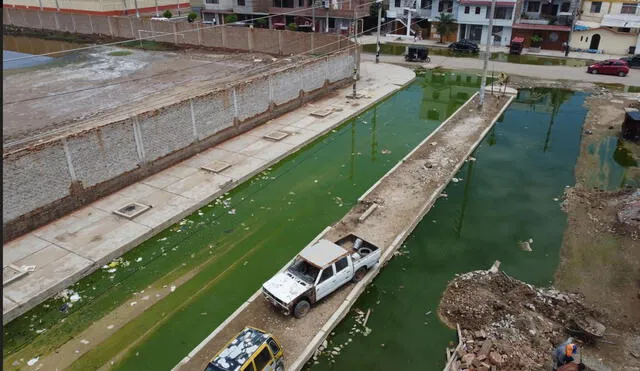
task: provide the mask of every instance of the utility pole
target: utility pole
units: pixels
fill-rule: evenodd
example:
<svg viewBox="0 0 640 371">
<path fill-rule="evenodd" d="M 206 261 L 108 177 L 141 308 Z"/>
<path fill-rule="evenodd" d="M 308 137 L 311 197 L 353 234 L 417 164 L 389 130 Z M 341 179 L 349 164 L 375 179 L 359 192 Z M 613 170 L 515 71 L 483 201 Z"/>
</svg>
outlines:
<svg viewBox="0 0 640 371">
<path fill-rule="evenodd" d="M 353 87 L 353 99 L 357 99 L 357 95 L 356 88 L 358 73 L 358 55 L 359 47 L 357 37 L 357 17 L 356 10 L 354 7 L 353 12 L 353 32 L 355 47 L 354 60 L 354 64 Z"/>
<path fill-rule="evenodd" d="M 136 9 L 136 17 L 139 18 L 140 18 L 140 16 L 138 6 L 137 0 L 134 0 L 134 5 Z"/>
<path fill-rule="evenodd" d="M 160 15 L 158 5 L 158 0 L 155 0 L 155 7 L 156 13 L 156 17 L 160 17 Z"/>
<path fill-rule="evenodd" d="M 329 33 L 329 5 L 327 5 L 326 7 L 326 11 L 325 28 L 325 32 L 328 33 Z M 329 0 L 325 0 L 326 2 L 331 1 Z"/>
<path fill-rule="evenodd" d="M 383 4 L 382 0 L 376 0 L 376 3 L 378 7 L 377 31 L 376 53 L 375 63 L 379 63 L 380 51 L 381 47 L 380 43 L 381 23 L 381 17 Z"/>
<path fill-rule="evenodd" d="M 484 54 L 483 73 L 481 82 L 480 93 L 480 106 L 483 106 L 484 102 L 486 82 L 486 76 L 488 64 L 488 61 L 490 53 L 490 48 L 492 41 L 493 37 L 492 32 L 496 2 L 496 0 L 492 0 L 490 10 L 490 14 L 488 30 L 488 35 L 485 56 Z"/>
<path fill-rule="evenodd" d="M 312 32 L 315 32 L 315 13 L 316 1 L 314 0 L 312 0 L 311 4 L 312 6 Z"/>
<path fill-rule="evenodd" d="M 581 7 L 581 1 L 579 0 L 573 0 L 571 4 L 575 4 L 578 6 L 575 6 L 572 12 L 571 28 L 569 34 L 566 47 L 565 50 L 565 57 L 567 57 L 569 53 L 570 44 L 577 16 L 579 14 L 579 10 Z"/>
</svg>

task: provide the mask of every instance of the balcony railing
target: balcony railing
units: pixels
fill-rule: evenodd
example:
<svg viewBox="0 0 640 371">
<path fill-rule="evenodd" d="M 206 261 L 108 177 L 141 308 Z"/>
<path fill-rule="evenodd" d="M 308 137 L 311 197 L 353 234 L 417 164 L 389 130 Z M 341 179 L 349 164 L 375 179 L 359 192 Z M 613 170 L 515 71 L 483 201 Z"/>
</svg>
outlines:
<svg viewBox="0 0 640 371">
<path fill-rule="evenodd" d="M 354 18 L 354 9 L 323 9 L 315 8 L 315 17 L 322 17 L 326 16 L 328 11 L 329 17 L 344 18 Z M 290 13 L 294 10 L 297 11 L 292 15 L 298 16 L 311 17 L 313 14 L 311 7 L 299 8 L 290 8 L 270 7 L 267 11 L 271 14 L 277 14 Z M 362 7 L 355 8 L 356 18 L 361 18 L 366 17 L 369 13 L 369 9 L 362 9 Z"/>
</svg>

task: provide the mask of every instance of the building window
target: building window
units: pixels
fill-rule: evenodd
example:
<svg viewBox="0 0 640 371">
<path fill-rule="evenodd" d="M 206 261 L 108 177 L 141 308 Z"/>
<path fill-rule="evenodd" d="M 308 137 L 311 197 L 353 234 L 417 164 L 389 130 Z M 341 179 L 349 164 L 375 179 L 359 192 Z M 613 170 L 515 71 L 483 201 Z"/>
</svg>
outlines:
<svg viewBox="0 0 640 371">
<path fill-rule="evenodd" d="M 469 14 L 470 12 L 470 8 L 469 6 L 465 6 L 464 11 L 465 14 Z"/>
<path fill-rule="evenodd" d="M 581 43 L 583 40 L 584 36 L 581 36 L 580 39 Z"/>
<path fill-rule="evenodd" d="M 618 28 L 618 31 L 621 32 L 629 33 L 632 30 L 629 28 Z"/>
<path fill-rule="evenodd" d="M 600 13 L 601 10 L 602 2 L 600 1 L 596 2 L 592 2 L 591 5 L 590 12 L 593 13 Z"/>
<path fill-rule="evenodd" d="M 621 14 L 636 14 L 637 4 L 635 3 L 623 3 L 621 10 Z"/>
<path fill-rule="evenodd" d="M 219 0 L 206 0 L 206 4 L 219 4 Z"/>
<path fill-rule="evenodd" d="M 445 1 L 441 1 L 440 3 L 439 1 L 438 11 L 441 12 L 451 13 L 452 11 L 453 3 L 451 2 Z"/>
<path fill-rule="evenodd" d="M 298 7 L 302 7 L 301 8 L 305 6 L 304 4 L 304 0 L 298 0 Z"/>
<path fill-rule="evenodd" d="M 535 13 L 539 12 L 540 8 L 540 2 L 538 1 L 530 1 L 527 6 L 527 12 L 532 13 L 537 12 Z"/>
<path fill-rule="evenodd" d="M 560 11 L 561 12 L 570 12 L 571 3 L 569 2 L 564 2 L 561 4 Z"/>
<path fill-rule="evenodd" d="M 274 0 L 274 7 L 287 8 L 294 8 L 294 4 L 293 0 Z"/>
<path fill-rule="evenodd" d="M 400 8 L 401 6 L 401 0 L 395 0 L 395 4 L 394 4 L 396 8 Z"/>
<path fill-rule="evenodd" d="M 513 8 L 509 7 L 497 7 L 495 8 L 494 19 L 508 20 L 511 19 L 512 11 L 513 13 Z M 486 18 L 489 19 L 490 13 L 490 9 L 487 13 Z"/>
<path fill-rule="evenodd" d="M 245 0 L 237 0 L 238 7 L 239 6 L 245 6 Z"/>
<path fill-rule="evenodd" d="M 432 7 L 432 1 L 430 0 L 422 0 L 421 3 L 421 9 L 431 9 Z"/>
<path fill-rule="evenodd" d="M 476 7 L 475 10 L 475 14 L 478 15 L 481 13 L 481 9 L 480 7 Z"/>
</svg>

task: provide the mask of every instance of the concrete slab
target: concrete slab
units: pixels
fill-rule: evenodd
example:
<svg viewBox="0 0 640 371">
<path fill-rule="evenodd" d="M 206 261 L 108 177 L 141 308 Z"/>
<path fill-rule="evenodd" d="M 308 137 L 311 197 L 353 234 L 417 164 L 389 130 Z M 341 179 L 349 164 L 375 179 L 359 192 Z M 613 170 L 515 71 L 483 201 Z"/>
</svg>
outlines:
<svg viewBox="0 0 640 371">
<path fill-rule="evenodd" d="M 282 140 L 282 142 L 288 143 L 295 146 L 306 142 L 311 140 L 318 136 L 319 131 L 290 126 L 284 128 L 281 130 L 288 132 L 290 135 Z"/>
<path fill-rule="evenodd" d="M 46 247 L 51 244 L 51 243 L 32 234 L 28 234 L 17 239 L 11 241 L 5 244 L 2 249 L 3 255 L 3 267 L 13 264 L 17 261 Z"/>
<path fill-rule="evenodd" d="M 252 143 L 244 148 L 240 153 L 245 154 L 245 155 L 262 159 L 266 161 L 273 159 L 280 159 L 284 155 L 289 153 L 294 147 L 294 145 L 283 141 L 279 142 L 275 142 L 264 139 Z"/>
<path fill-rule="evenodd" d="M 186 166 L 181 163 L 163 171 L 164 174 L 183 179 L 193 174 L 199 170 L 197 169 Z"/>
<path fill-rule="evenodd" d="M 239 153 L 243 151 L 247 147 L 252 144 L 256 142 L 256 137 L 253 135 L 241 135 L 228 140 L 218 145 L 217 147 L 229 151 Z"/>
<path fill-rule="evenodd" d="M 3 313 L 7 313 L 12 311 L 16 309 L 18 305 L 13 301 L 9 298 L 5 296 L 3 296 Z"/>
<path fill-rule="evenodd" d="M 198 169 L 211 163 L 214 161 L 223 161 L 229 163 L 233 165 L 241 160 L 240 158 L 234 163 L 234 159 L 239 156 L 242 158 L 246 157 L 233 152 L 216 147 L 214 147 L 194 156 L 191 158 L 182 162 L 182 165 Z"/>
<path fill-rule="evenodd" d="M 32 234 L 40 238 L 55 244 L 66 241 L 68 237 L 74 237 L 80 231 L 100 222 L 109 215 L 112 210 L 127 203 L 123 203 L 111 204 L 111 210 L 104 211 L 91 207 L 87 207 L 79 210 L 69 215 L 32 232 Z"/>
<path fill-rule="evenodd" d="M 294 127 L 298 128 L 316 130 L 313 125 L 323 120 L 310 116 L 306 116 L 308 117 L 301 118 L 300 120 L 297 120 L 289 126 L 287 126 L 287 128 Z M 290 130 L 288 129 L 282 128 L 282 130 Z"/>
<path fill-rule="evenodd" d="M 195 209 L 196 201 L 180 195 L 175 194 L 165 190 L 159 190 L 141 199 L 143 203 L 154 205 L 154 207 L 134 220 L 135 223 L 151 229 L 155 231 L 159 229 L 163 229 L 174 223 L 182 218 L 181 214 L 186 211 Z"/>
<path fill-rule="evenodd" d="M 268 164 L 266 160 L 261 159 L 237 154 L 238 158 L 242 158 L 240 162 L 235 163 L 231 168 L 225 170 L 224 175 L 231 178 L 240 183 L 252 177 L 256 173 L 262 171 Z"/>
<path fill-rule="evenodd" d="M 161 189 L 166 187 L 180 180 L 181 178 L 173 176 L 168 174 L 163 171 L 163 172 L 158 173 L 147 178 L 142 181 L 143 184 L 148 185 L 152 187 Z"/>
<path fill-rule="evenodd" d="M 223 185 L 233 181 L 233 179 L 225 175 L 217 174 L 201 170 L 188 177 L 177 182 L 166 188 L 167 191 L 188 198 L 195 200 L 199 200 L 207 198 L 221 189 Z"/>
<path fill-rule="evenodd" d="M 3 287 L 3 295 L 20 305 L 26 304 L 43 296 L 50 296 L 63 289 L 73 281 L 86 270 L 88 270 L 94 263 L 75 254 L 67 252 L 61 255 L 57 251 L 53 252 L 57 247 L 51 245 L 52 253 L 52 257 L 59 257 L 45 265 L 19 280 L 7 286 Z"/>
</svg>

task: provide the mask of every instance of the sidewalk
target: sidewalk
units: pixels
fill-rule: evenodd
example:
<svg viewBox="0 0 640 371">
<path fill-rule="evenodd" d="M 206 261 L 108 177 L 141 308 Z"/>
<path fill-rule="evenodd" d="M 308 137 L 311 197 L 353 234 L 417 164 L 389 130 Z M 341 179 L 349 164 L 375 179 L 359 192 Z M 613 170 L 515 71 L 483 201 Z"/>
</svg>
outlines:
<svg viewBox="0 0 640 371">
<path fill-rule="evenodd" d="M 353 116 L 365 110 L 379 100 L 395 92 L 416 77 L 412 70 L 399 66 L 362 62 L 358 92 L 366 96 L 355 105 L 345 98 L 353 89 L 349 86 L 289 113 L 207 150 L 183 162 L 134 184 L 4 245 L 3 250 L 3 277 L 10 269 L 9 264 L 17 267 L 34 266 L 34 271 L 3 286 L 3 324 L 7 323 L 63 289 L 205 205 L 224 193 L 303 147 Z M 113 210 L 131 202 L 136 202 L 153 206 L 149 210 L 131 220 L 112 214 Z M 222 161 L 232 165 L 218 174 L 200 168 L 215 161 Z M 280 141 L 267 140 L 262 137 L 275 131 L 280 131 L 290 134 Z M 332 112 L 323 118 L 311 116 L 312 112 L 328 109 Z"/>
<path fill-rule="evenodd" d="M 627 56 L 625 55 L 599 54 L 580 52 L 570 52 L 568 57 L 563 56 L 565 52 L 553 50 L 540 50 L 539 52 L 533 53 L 528 52 L 525 47 L 522 54 L 535 56 L 578 59 L 600 60 L 615 59 Z M 450 43 L 441 44 L 435 40 L 420 40 L 415 42 L 411 39 L 396 40 L 396 37 L 389 37 L 381 35 L 380 39 L 381 43 L 387 43 L 413 45 L 423 45 L 436 48 L 446 48 Z M 367 35 L 365 36 L 359 37 L 359 44 L 376 44 L 376 35 Z M 509 47 L 493 46 L 489 49 L 493 52 L 509 53 Z M 484 45 L 479 45 L 481 50 L 484 51 L 486 46 Z"/>
</svg>

